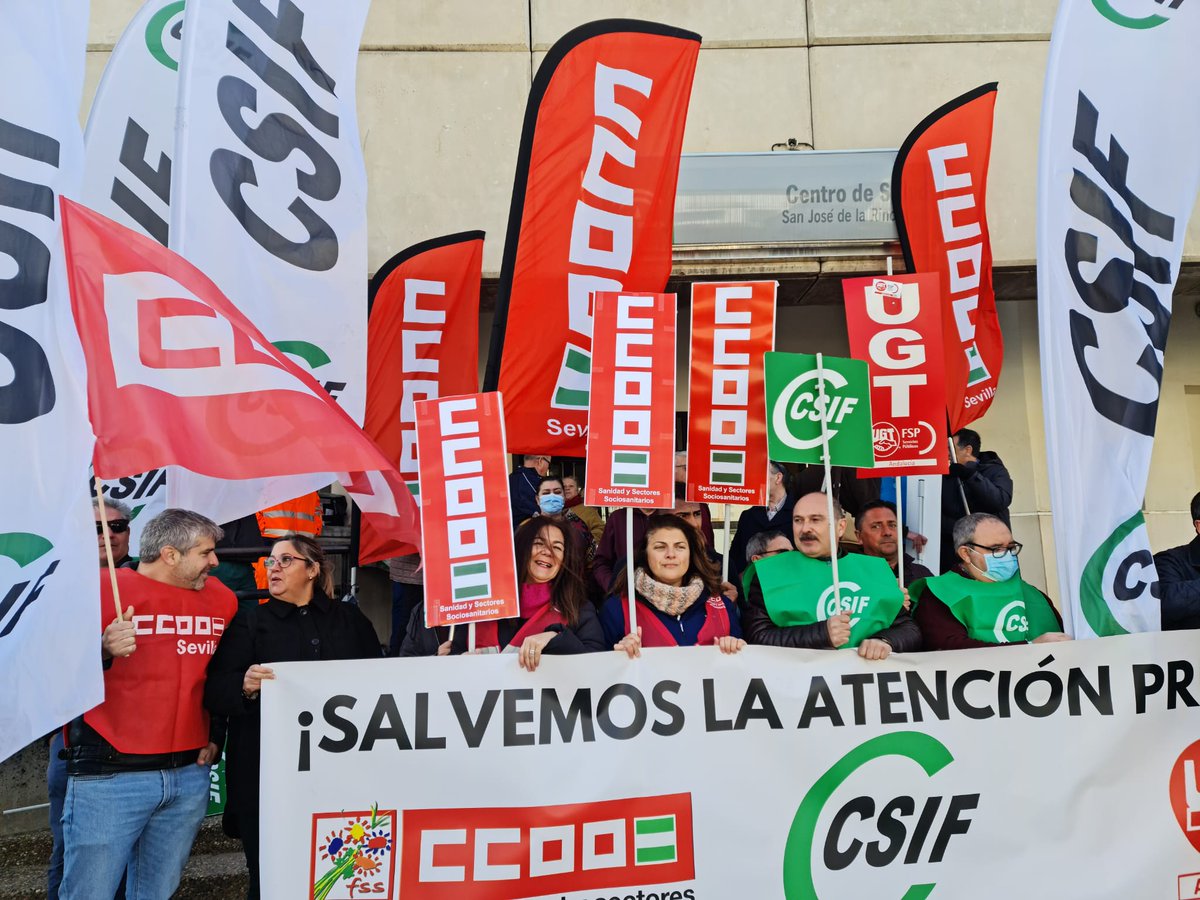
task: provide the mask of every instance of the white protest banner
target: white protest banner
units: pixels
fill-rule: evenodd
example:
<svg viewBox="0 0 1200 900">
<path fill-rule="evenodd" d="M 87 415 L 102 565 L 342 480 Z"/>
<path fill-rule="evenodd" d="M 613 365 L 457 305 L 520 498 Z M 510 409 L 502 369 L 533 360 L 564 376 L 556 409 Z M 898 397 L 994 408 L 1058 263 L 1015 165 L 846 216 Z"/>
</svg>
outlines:
<svg viewBox="0 0 1200 900">
<path fill-rule="evenodd" d="M 7 517 L 0 529 L 0 681 L 6 698 L 0 705 L 0 761 L 103 699 L 98 646 L 99 618 L 97 554 L 87 482 L 92 443 L 81 379 L 82 359 L 67 300 L 57 213 L 57 195 L 78 193 L 82 171 L 83 139 L 77 118 L 83 83 L 89 8 L 88 0 L 10 0 L 0 10 L 0 212 L 0 466 Z"/>
<path fill-rule="evenodd" d="M 613 653 L 547 658 L 530 674 L 506 656 L 279 664 L 263 695 L 262 845 L 263 898 L 421 897 L 430 900 L 498 900 L 502 898 L 788 898 L 946 897 L 951 898 L 1175 897 L 1178 877 L 1199 871 L 1200 799 L 1195 772 L 1200 762 L 1194 636 L 1170 633 L 1085 642 L 893 656 L 873 664 L 848 651 L 799 651 L 754 647 L 728 657 L 711 648 L 644 650 L 640 660 Z"/>
<path fill-rule="evenodd" d="M 270 5 L 257 0 L 210 0 L 185 6 L 177 139 L 172 168 L 170 246 L 207 274 L 276 347 L 304 365 L 356 422 L 362 423 L 365 403 L 367 250 L 366 177 L 357 124 L 355 87 L 358 48 L 370 0 L 284 0 Z M 201 510 L 218 521 L 226 521 L 321 487 L 334 479 L 334 473 L 229 485 L 182 471 L 170 473 L 168 502 Z M 254 417 L 255 400 L 245 400 L 244 416 Z"/>
<path fill-rule="evenodd" d="M 1155 433 L 1174 285 L 1178 277 L 1186 229 L 1200 183 L 1200 71 L 1195 62 L 1200 33 L 1200 4 L 1133 0 L 1062 0 L 1053 33 L 1043 102 L 1038 195 L 1038 290 L 1040 347 L 1048 467 L 1060 592 L 1069 628 L 1079 637 L 1158 629 L 1161 598 L 1142 510 Z"/>
<path fill-rule="evenodd" d="M 168 241 L 172 155 L 174 151 L 176 109 L 184 0 L 148 0 L 129 22 L 108 60 L 89 113 L 84 138 L 83 184 L 79 198 L 85 205 L 166 245 Z M 166 469 L 157 469 L 128 478 L 102 482 L 105 497 L 131 506 L 130 554 L 137 557 L 142 526 L 166 507 Z"/>
</svg>

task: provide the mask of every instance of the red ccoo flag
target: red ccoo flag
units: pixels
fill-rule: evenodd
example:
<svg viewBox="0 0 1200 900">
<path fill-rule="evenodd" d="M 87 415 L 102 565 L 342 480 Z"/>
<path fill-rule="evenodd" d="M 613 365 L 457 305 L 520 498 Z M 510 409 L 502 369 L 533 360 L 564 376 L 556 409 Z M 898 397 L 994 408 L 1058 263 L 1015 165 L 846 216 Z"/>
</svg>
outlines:
<svg viewBox="0 0 1200 900">
<path fill-rule="evenodd" d="M 992 281 L 992 255 L 986 215 L 986 188 L 997 86 L 991 82 L 956 98 L 929 115 L 911 133 L 898 152 L 892 175 L 892 197 L 900 239 L 908 272 L 935 272 L 940 275 L 942 327 L 947 411 L 951 435 L 983 415 L 989 407 L 996 390 L 1003 360 L 1003 346 Z"/>
<path fill-rule="evenodd" d="M 61 202 L 63 236 L 72 308 L 87 364 L 89 417 L 97 437 L 94 464 L 98 478 L 116 478 L 166 465 L 178 465 L 199 474 L 228 479 L 247 479 L 330 471 L 351 473 L 340 477 L 350 494 L 390 539 L 414 548 L 419 544 L 419 511 L 394 466 L 313 378 L 271 345 L 210 279 L 183 258 L 151 240 L 64 197 Z"/>
</svg>

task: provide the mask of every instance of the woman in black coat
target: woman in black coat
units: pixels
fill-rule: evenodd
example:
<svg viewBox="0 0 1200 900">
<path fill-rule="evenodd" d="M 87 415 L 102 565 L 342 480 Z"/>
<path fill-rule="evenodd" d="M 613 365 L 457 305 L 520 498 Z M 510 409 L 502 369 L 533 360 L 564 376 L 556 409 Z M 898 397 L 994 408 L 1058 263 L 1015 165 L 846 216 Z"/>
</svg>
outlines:
<svg viewBox="0 0 1200 900">
<path fill-rule="evenodd" d="M 262 681 L 275 678 L 269 662 L 371 658 L 380 656 L 380 643 L 371 623 L 356 606 L 334 600 L 331 568 L 319 543 L 306 535 L 291 534 L 276 543 L 266 561 L 270 598 L 262 605 L 242 606 L 229 624 L 208 667 L 204 701 L 213 714 L 229 717 L 229 729 L 226 750 L 227 801 L 225 815 L 226 831 L 242 839 L 249 872 L 249 899 L 259 898 L 259 776 L 260 732 L 259 697 Z"/>
</svg>

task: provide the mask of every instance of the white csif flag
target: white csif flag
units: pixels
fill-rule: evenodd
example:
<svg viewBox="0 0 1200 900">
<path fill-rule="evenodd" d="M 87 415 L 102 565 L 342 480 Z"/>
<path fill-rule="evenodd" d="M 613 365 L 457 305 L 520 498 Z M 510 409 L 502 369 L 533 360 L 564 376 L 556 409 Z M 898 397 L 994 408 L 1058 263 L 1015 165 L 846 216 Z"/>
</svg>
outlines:
<svg viewBox="0 0 1200 900">
<path fill-rule="evenodd" d="M 6 511 L 0 527 L 0 681 L 5 699 L 0 704 L 0 761 L 104 699 L 99 644 L 99 561 L 86 479 L 93 441 L 86 410 L 81 349 L 75 336 L 65 282 L 57 206 L 58 194 L 77 194 L 81 178 L 83 144 L 78 115 L 83 83 L 89 8 L 88 0 L 5 0 L 0 5 L 0 113 L 0 478 Z"/>
<path fill-rule="evenodd" d="M 1046 440 L 1061 601 L 1074 636 L 1089 637 L 1159 629 L 1160 619 L 1157 580 L 1142 510 L 1156 426 L 1173 289 L 1178 277 L 1186 226 L 1200 182 L 1200 69 L 1195 62 L 1200 39 L 1199 0 L 1062 0 L 1053 32 L 1043 104 L 1038 183 L 1038 301 Z"/>
<path fill-rule="evenodd" d="M 356 120 L 356 56 L 370 0 L 208 0 L 185 6 L 176 139 L 171 190 L 170 246 L 206 273 L 275 346 L 306 367 L 355 421 L 361 423 L 365 406 L 367 253 L 366 175 Z M 218 481 L 176 468 L 168 481 L 169 504 L 196 509 L 219 521 L 227 521 L 313 490 L 334 480 L 334 473 L 239 482 Z M 253 420 L 257 400 L 248 394 L 239 414 Z M 223 429 L 228 423 L 213 421 L 207 427 Z"/>
<path fill-rule="evenodd" d="M 80 199 L 86 206 L 167 246 L 170 216 L 171 158 L 174 152 L 175 125 L 184 0 L 147 0 L 125 29 L 107 63 L 89 113 L 84 138 L 84 176 Z M 102 482 L 106 497 L 129 505 L 133 517 L 130 532 L 131 555 L 137 556 L 142 526 L 165 508 L 167 470 L 161 469 L 122 479 Z"/>
</svg>

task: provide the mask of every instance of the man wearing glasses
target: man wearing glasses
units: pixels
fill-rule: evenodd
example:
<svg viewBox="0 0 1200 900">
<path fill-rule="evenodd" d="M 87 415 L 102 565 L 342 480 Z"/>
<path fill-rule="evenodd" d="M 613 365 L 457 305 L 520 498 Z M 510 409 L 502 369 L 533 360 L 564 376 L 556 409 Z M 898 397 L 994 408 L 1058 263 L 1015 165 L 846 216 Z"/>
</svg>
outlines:
<svg viewBox="0 0 1200 900">
<path fill-rule="evenodd" d="M 103 502 L 105 515 L 107 519 L 114 561 L 113 567 L 117 568 L 136 567 L 136 561 L 129 555 L 131 512 L 128 506 L 120 501 L 104 498 Z M 106 552 L 99 508 L 92 507 L 96 526 L 100 568 L 109 568 L 109 558 Z"/>
<path fill-rule="evenodd" d="M 916 605 L 915 618 L 923 634 L 925 650 L 943 650 L 1071 640 L 1062 630 L 1062 620 L 1047 596 L 1020 578 L 1018 559 L 1022 545 L 1014 540 L 1009 527 L 997 516 L 986 513 L 975 513 L 958 519 L 953 528 L 953 542 L 957 564 L 956 568 L 939 576 L 918 580 L 910 588 L 911 599 Z"/>
<path fill-rule="evenodd" d="M 528 454 L 523 457 L 523 464 L 509 475 L 509 488 L 512 519 L 514 529 L 521 523 L 539 512 L 537 495 L 542 478 L 549 474 L 552 458 L 548 455 L 536 455 Z"/>
</svg>

